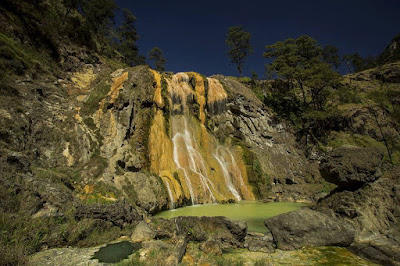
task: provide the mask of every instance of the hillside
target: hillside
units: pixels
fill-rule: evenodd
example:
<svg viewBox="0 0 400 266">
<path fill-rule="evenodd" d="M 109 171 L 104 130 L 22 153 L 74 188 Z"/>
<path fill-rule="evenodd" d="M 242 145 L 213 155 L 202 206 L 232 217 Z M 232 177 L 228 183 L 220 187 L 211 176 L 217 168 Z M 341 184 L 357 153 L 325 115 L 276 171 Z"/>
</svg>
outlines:
<svg viewBox="0 0 400 266">
<path fill-rule="evenodd" d="M 399 166 L 400 162 L 400 62 L 394 62 L 340 78 L 340 86 L 330 89 L 325 108 L 303 110 L 298 107 L 300 88 L 285 92 L 283 80 L 256 80 L 218 75 L 207 77 L 195 72 L 180 73 L 158 72 L 145 65 L 128 67 L 123 61 L 120 53 L 107 43 L 102 34 L 85 28 L 85 18 L 78 12 L 68 13 L 66 6 L 55 1 L 42 1 L 32 13 L 26 1 L 5 1 L 1 6 L 0 25 L 4 26 L 0 34 L 1 67 L 0 122 L 0 264 L 10 265 L 27 263 L 31 255 L 42 250 L 58 247 L 94 247 L 130 234 L 145 223 L 155 233 L 154 238 L 166 239 L 185 248 L 188 241 L 205 244 L 199 250 L 207 250 L 207 245 L 218 250 L 242 248 L 273 251 L 297 249 L 305 245 L 318 246 L 343 246 L 378 263 L 398 263 L 400 208 Z M 312 207 L 274 217 L 265 222 L 271 233 L 265 236 L 247 235 L 246 225 L 228 220 L 183 218 L 172 223 L 152 218 L 161 211 L 190 205 L 212 203 L 234 203 L 243 200 L 273 202 L 285 201 L 310 203 Z M 194 228 L 200 228 L 189 237 L 179 238 Z M 50 10 L 55 17 L 39 18 Z M 330 221 L 321 225 L 309 221 Z M 210 240 L 203 237 L 209 234 L 215 238 Z"/>
</svg>

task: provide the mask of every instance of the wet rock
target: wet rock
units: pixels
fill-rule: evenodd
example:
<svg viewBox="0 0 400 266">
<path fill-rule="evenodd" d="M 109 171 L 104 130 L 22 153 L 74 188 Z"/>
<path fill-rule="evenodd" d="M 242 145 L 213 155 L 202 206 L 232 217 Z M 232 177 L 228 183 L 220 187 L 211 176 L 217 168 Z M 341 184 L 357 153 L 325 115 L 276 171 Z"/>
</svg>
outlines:
<svg viewBox="0 0 400 266">
<path fill-rule="evenodd" d="M 352 146 L 343 146 L 334 150 L 330 153 L 321 161 L 320 168 L 321 176 L 326 180 L 339 186 L 340 187 L 353 189 L 361 186 L 366 183 L 376 181 L 381 175 L 380 167 L 384 153 L 379 148 L 363 148 Z"/>
<path fill-rule="evenodd" d="M 155 233 L 148 225 L 145 221 L 141 221 L 135 228 L 134 231 L 131 236 L 131 240 L 134 242 L 139 242 L 146 241 L 154 239 L 156 235 Z"/>
<path fill-rule="evenodd" d="M 283 214 L 277 216 L 266 220 L 265 223 L 271 232 L 278 249 L 288 250 L 297 249 L 307 245 L 314 246 L 328 246 L 332 245 L 337 246 L 349 246 L 354 240 L 355 234 L 356 232 L 352 226 L 344 221 L 333 216 L 329 216 L 325 214 L 307 208 L 303 208 L 295 211 Z"/>
</svg>

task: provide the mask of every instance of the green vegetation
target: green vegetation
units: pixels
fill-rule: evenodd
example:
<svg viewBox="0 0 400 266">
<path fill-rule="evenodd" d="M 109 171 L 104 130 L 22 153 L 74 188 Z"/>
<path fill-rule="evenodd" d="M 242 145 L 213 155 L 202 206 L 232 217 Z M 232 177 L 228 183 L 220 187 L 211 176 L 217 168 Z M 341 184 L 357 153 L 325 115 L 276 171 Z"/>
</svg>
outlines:
<svg viewBox="0 0 400 266">
<path fill-rule="evenodd" d="M 158 71 L 163 71 L 165 70 L 165 66 L 166 60 L 161 49 L 158 47 L 154 47 L 149 51 L 148 56 L 148 60 L 153 62 L 154 66 L 154 68 Z"/>
<path fill-rule="evenodd" d="M 228 50 L 227 54 L 230 59 L 232 64 L 235 64 L 239 73 L 241 77 L 242 74 L 243 66 L 246 59 L 250 54 L 254 53 L 253 49 L 250 44 L 251 34 L 243 30 L 241 26 L 234 26 L 229 28 L 226 36 L 225 43 L 229 46 L 230 50 Z"/>
<path fill-rule="evenodd" d="M 120 41 L 117 45 L 118 50 L 124 57 L 124 61 L 127 65 L 131 66 L 143 64 L 145 63 L 145 58 L 143 55 L 139 55 L 139 51 L 138 47 L 136 43 L 138 41 L 139 37 L 136 31 L 134 24 L 136 19 L 132 13 L 127 9 L 123 9 L 123 19 L 122 24 L 118 27 L 117 31 L 117 35 Z"/>
<path fill-rule="evenodd" d="M 0 7 L 3 15 L 0 36 L 0 68 L 2 73 L 0 77 L 3 81 L 11 74 L 21 75 L 28 74 L 34 77 L 39 74 L 53 73 L 60 76 L 64 68 L 68 71 L 73 70 L 79 65 L 71 65 L 66 54 L 62 52 L 68 45 L 68 51 L 73 54 L 81 54 L 79 59 L 83 60 L 86 64 L 92 64 L 99 61 L 98 56 L 116 68 L 120 68 L 122 61 L 126 64 L 131 66 L 145 63 L 145 57 L 139 53 L 136 43 L 139 38 L 134 24 L 136 19 L 129 10 L 123 9 L 123 18 L 120 25 L 114 25 L 114 17 L 118 8 L 114 0 L 65 0 L 61 1 L 55 0 L 43 1 L 5 0 Z M 85 50 L 84 54 L 79 50 Z M 3 23 L 8 23 L 11 27 Z"/>
<path fill-rule="evenodd" d="M 37 51 L 31 47 L 25 46 L 21 44 L 1 33 L 0 34 L 0 69 L 5 70 L 0 75 L 0 79 L 3 80 L 7 78 L 7 74 L 14 73 L 20 75 L 27 73 L 29 73 L 35 76 L 39 73 L 44 72 L 49 72 L 50 70 L 55 64 L 44 57 Z"/>
<path fill-rule="evenodd" d="M 270 189 L 271 177 L 263 171 L 261 164 L 257 157 L 255 153 L 245 146 L 242 141 L 236 138 L 232 138 L 232 144 L 240 147 L 242 151 L 242 157 L 244 162 L 249 183 L 252 187 L 254 195 L 258 199 L 262 199 L 268 193 Z"/>
<path fill-rule="evenodd" d="M 336 69 L 340 66 L 340 63 L 341 65 L 339 54 L 338 56 L 339 49 L 332 45 L 327 45 L 323 47 L 322 53 L 323 61 L 329 64 Z"/>
<path fill-rule="evenodd" d="M 295 126 L 300 137 L 308 144 L 310 140 L 315 142 L 316 138 L 324 137 L 330 129 L 339 114 L 338 110 L 330 104 L 330 99 L 332 92 L 341 87 L 341 78 L 339 74 L 333 70 L 331 65 L 324 61 L 323 50 L 318 44 L 317 41 L 308 36 L 302 36 L 296 39 L 288 39 L 271 45 L 267 45 L 264 57 L 270 61 L 266 66 L 267 72 L 271 75 L 279 78 L 272 86 L 277 88 L 273 90 L 266 98 L 266 103 L 274 108 L 277 113 L 290 121 Z M 333 52 L 330 52 L 330 58 L 328 61 L 335 63 Z"/>
<path fill-rule="evenodd" d="M 400 60 L 400 50 L 399 46 L 400 42 L 400 35 L 398 35 L 393 38 L 391 42 L 385 49 L 382 53 L 375 57 L 373 56 L 368 56 L 364 58 L 358 53 L 348 54 L 343 56 L 343 61 L 346 62 L 349 73 L 356 73 L 368 69 L 379 67 L 385 64 L 395 62 Z"/>
<path fill-rule="evenodd" d="M 108 80 L 103 80 L 99 81 L 96 85 L 92 86 L 94 87 L 90 94 L 88 99 L 87 100 L 84 104 L 81 110 L 82 114 L 83 115 L 87 116 L 92 114 L 97 110 L 98 110 L 100 106 L 100 102 L 106 95 L 110 89 L 111 85 L 110 84 L 111 81 L 107 79 Z"/>
</svg>

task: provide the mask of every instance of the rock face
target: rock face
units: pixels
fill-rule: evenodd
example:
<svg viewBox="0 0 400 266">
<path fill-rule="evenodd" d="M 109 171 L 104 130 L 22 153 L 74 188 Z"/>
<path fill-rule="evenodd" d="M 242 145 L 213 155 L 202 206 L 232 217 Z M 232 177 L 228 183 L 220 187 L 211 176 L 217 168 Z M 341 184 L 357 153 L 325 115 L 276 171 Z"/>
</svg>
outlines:
<svg viewBox="0 0 400 266">
<path fill-rule="evenodd" d="M 257 179 L 257 174 L 250 174 L 249 181 L 256 187 L 263 198 L 271 197 L 280 200 L 291 200 L 310 199 L 315 192 L 313 188 L 307 187 L 307 183 L 318 183 L 320 179 L 320 174 L 318 170 L 318 161 L 308 161 L 302 151 L 296 148 L 296 138 L 291 133 L 284 123 L 279 123 L 271 111 L 267 108 L 262 103 L 249 88 L 232 78 L 217 75 L 212 77 L 216 79 L 223 85 L 227 92 L 228 96 L 226 103 L 216 108 L 218 112 L 209 112 L 207 128 L 220 139 L 224 139 L 228 137 L 239 140 L 254 154 L 252 161 L 258 160 L 258 164 L 262 171 L 262 177 Z M 259 167 L 254 165 L 245 165 L 249 169 Z"/>
<path fill-rule="evenodd" d="M 243 246 L 247 231 L 247 226 L 245 222 L 239 221 L 234 221 L 225 217 L 200 217 L 183 216 L 170 219 L 154 218 L 154 222 L 149 224 L 150 228 L 156 233 L 156 238 L 162 238 L 166 237 L 170 238 L 176 236 L 187 236 L 189 241 L 194 241 L 198 242 L 211 241 L 212 245 L 216 244 L 221 248 L 243 247 Z M 203 248 L 208 248 L 207 245 Z"/>
<path fill-rule="evenodd" d="M 334 150 L 325 158 L 321 161 L 320 168 L 321 176 L 326 180 L 339 186 L 339 187 L 353 189 L 361 186 L 366 183 L 376 181 L 381 175 L 380 167 L 384 153 L 379 148 L 363 148 L 351 146 L 343 146 Z"/>
<path fill-rule="evenodd" d="M 279 249 L 288 250 L 297 249 L 303 246 L 309 245 L 312 246 L 327 246 L 331 245 L 338 246 L 349 246 L 354 241 L 355 231 L 351 225 L 337 218 L 307 208 L 304 208 L 288 213 L 283 214 L 266 220 L 265 224 L 270 230 L 274 238 L 276 244 Z"/>
<path fill-rule="evenodd" d="M 111 222 L 117 226 L 122 226 L 126 223 L 134 223 L 140 221 L 142 218 L 136 209 L 127 202 L 117 202 L 113 204 L 106 204 L 82 205 L 77 206 L 76 210 L 75 217 L 79 219 L 84 218 L 92 218 L 99 219 Z"/>
<path fill-rule="evenodd" d="M 367 183 L 363 186 L 353 191 L 345 190 L 334 193 L 318 202 L 314 209 L 325 214 L 335 216 L 354 227 L 356 231 L 354 242 L 350 248 L 351 251 L 363 257 L 385 265 L 398 265 L 400 261 L 400 257 L 396 254 L 400 254 L 400 235 L 398 228 L 400 221 L 400 168 L 391 165 L 379 179 L 373 182 Z"/>
</svg>

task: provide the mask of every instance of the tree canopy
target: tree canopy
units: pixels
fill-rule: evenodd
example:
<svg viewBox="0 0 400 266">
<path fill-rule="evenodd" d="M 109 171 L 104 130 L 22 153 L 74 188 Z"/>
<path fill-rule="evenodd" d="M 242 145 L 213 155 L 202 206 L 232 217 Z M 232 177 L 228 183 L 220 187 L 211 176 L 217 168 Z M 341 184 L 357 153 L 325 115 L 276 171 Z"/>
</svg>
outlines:
<svg viewBox="0 0 400 266">
<path fill-rule="evenodd" d="M 86 20 L 86 25 L 92 29 L 96 32 L 106 30 L 113 21 L 114 17 L 114 13 L 117 7 L 116 3 L 112 0 L 81 0 L 74 2 L 81 6 L 78 6 L 83 14 Z"/>
<path fill-rule="evenodd" d="M 163 71 L 165 70 L 165 66 L 166 60 L 161 49 L 158 47 L 154 47 L 149 51 L 148 55 L 148 59 L 154 63 L 154 66 L 157 71 Z"/>
<path fill-rule="evenodd" d="M 145 60 L 144 56 L 140 55 L 138 47 L 136 43 L 139 39 L 139 35 L 138 35 L 135 27 L 136 17 L 132 14 L 130 10 L 126 9 L 123 9 L 123 19 L 121 25 L 117 29 L 117 35 L 119 40 L 118 49 L 124 57 L 124 62 L 130 66 L 145 64 Z"/>
<path fill-rule="evenodd" d="M 332 45 L 328 45 L 324 46 L 322 51 L 323 61 L 331 65 L 336 69 L 340 66 L 341 62 L 339 54 L 338 56 L 339 49 Z"/>
<path fill-rule="evenodd" d="M 290 120 L 297 129 L 298 136 L 305 140 L 304 144 L 307 145 L 310 141 L 314 142 L 323 137 L 341 118 L 338 118 L 339 112 L 331 103 L 331 97 L 337 89 L 341 88 L 341 76 L 333 68 L 331 64 L 324 61 L 323 48 L 312 38 L 308 36 L 302 36 L 296 39 L 291 38 L 284 41 L 280 41 L 267 46 L 263 56 L 269 61 L 266 65 L 266 70 L 269 75 L 276 78 L 273 83 L 273 90 L 265 99 L 265 103 L 272 107 L 280 115 Z"/>
<path fill-rule="evenodd" d="M 241 26 L 234 26 L 229 28 L 226 36 L 225 43 L 229 46 L 230 50 L 226 51 L 231 61 L 231 63 L 235 64 L 241 76 L 242 74 L 243 66 L 245 61 L 250 54 L 254 53 L 253 49 L 250 43 L 251 37 L 250 33 L 243 30 Z"/>
<path fill-rule="evenodd" d="M 340 76 L 338 73 L 331 69 L 331 65 L 323 61 L 323 50 L 314 39 L 308 36 L 302 36 L 296 39 L 291 38 L 284 41 L 280 41 L 274 44 L 266 46 L 266 51 L 263 56 L 271 61 L 266 66 L 267 72 L 271 75 L 275 75 L 287 82 L 290 91 L 297 87 L 300 89 L 302 97 L 302 103 L 304 110 L 311 105 L 315 109 L 322 110 L 327 101 L 327 90 L 339 86 Z"/>
</svg>

